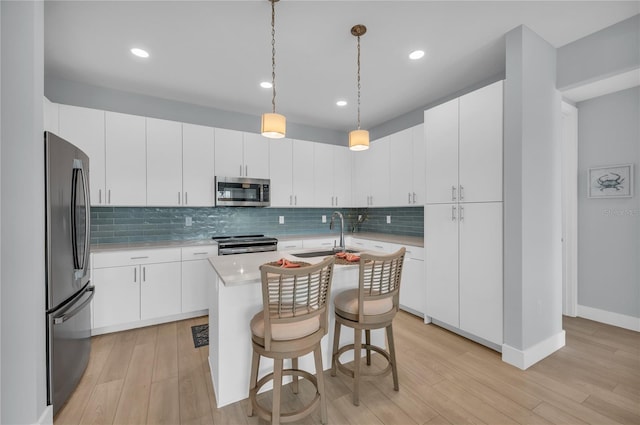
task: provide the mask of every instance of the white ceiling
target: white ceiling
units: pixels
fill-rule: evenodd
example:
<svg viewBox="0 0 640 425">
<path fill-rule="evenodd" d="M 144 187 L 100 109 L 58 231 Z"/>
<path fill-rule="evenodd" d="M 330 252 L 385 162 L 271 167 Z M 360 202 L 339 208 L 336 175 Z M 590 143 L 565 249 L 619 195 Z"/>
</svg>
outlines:
<svg viewBox="0 0 640 425">
<path fill-rule="evenodd" d="M 306 1 L 282 0 L 276 4 L 276 55 L 277 111 L 287 116 L 289 122 L 347 131 L 356 125 L 356 39 L 349 33 L 353 24 L 365 24 L 369 30 L 362 38 L 362 128 L 370 128 L 465 88 L 504 72 L 504 34 L 521 24 L 528 26 L 555 47 L 559 47 L 639 13 L 639 1 L 563 1 L 535 2 L 507 1 Z M 232 111 L 258 115 L 271 110 L 271 90 L 259 88 L 259 82 L 271 78 L 270 2 L 266 1 L 49 1 L 45 1 L 45 75 L 54 77 Z M 128 50 L 135 46 L 145 48 L 152 54 L 147 61 L 133 57 Z M 411 62 L 406 55 L 415 48 L 426 50 L 426 57 Z M 334 103 L 339 99 L 346 99 L 350 105 L 339 109 Z"/>
</svg>

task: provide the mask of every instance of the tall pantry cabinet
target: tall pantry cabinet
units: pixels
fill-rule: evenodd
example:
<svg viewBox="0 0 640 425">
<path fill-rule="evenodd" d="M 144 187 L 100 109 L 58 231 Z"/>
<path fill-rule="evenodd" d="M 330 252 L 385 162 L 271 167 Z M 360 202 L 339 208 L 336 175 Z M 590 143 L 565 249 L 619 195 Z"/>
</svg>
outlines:
<svg viewBox="0 0 640 425">
<path fill-rule="evenodd" d="M 503 341 L 503 331 L 502 220 L 503 85 L 501 81 L 425 111 L 426 191 L 425 220 L 425 259 L 427 294 L 427 316 L 500 347 Z"/>
</svg>

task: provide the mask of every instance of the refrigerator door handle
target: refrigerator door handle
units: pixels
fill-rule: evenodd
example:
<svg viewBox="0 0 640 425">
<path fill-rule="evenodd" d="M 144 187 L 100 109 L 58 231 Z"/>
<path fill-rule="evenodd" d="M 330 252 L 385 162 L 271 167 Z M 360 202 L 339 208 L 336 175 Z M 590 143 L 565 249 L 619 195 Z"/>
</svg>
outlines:
<svg viewBox="0 0 640 425">
<path fill-rule="evenodd" d="M 74 260 L 75 275 L 78 279 L 86 276 L 88 269 L 89 259 L 90 227 L 89 187 L 81 160 L 75 159 L 73 165 L 72 194 L 71 207 L 72 215 L 71 219 L 72 227 L 72 241 Z M 78 193 L 77 192 L 78 187 L 77 181 L 79 177 L 82 184 L 82 192 L 84 200 L 84 251 L 81 253 L 78 252 L 77 230 L 77 218 L 76 213 Z M 78 258 L 80 254 L 83 258 Z"/>
<path fill-rule="evenodd" d="M 92 300 L 95 294 L 95 286 L 88 286 L 84 292 L 84 293 L 91 292 L 91 295 L 83 302 L 79 306 L 72 310 L 61 315 L 57 316 L 53 318 L 53 324 L 60 324 L 65 322 L 70 319 L 86 307 Z"/>
</svg>

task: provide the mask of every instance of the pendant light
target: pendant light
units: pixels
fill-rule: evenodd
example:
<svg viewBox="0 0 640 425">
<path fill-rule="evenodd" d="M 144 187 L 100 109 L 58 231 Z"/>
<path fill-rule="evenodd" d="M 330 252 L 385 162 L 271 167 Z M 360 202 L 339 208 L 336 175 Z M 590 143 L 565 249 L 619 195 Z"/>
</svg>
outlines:
<svg viewBox="0 0 640 425">
<path fill-rule="evenodd" d="M 275 99 L 276 95 L 275 72 L 275 3 L 280 0 L 267 0 L 271 2 L 271 31 L 272 39 L 271 43 L 272 47 L 272 113 L 263 113 L 261 123 L 261 133 L 264 137 L 277 139 L 285 137 L 286 129 L 286 120 L 285 116 L 276 113 Z"/>
<path fill-rule="evenodd" d="M 369 148 L 369 131 L 360 129 L 360 91 L 361 87 L 360 82 L 360 37 L 366 33 L 366 26 L 362 25 L 356 25 L 351 28 L 351 34 L 357 37 L 357 129 L 350 132 L 349 135 L 349 149 L 355 151 L 361 151 Z"/>
</svg>

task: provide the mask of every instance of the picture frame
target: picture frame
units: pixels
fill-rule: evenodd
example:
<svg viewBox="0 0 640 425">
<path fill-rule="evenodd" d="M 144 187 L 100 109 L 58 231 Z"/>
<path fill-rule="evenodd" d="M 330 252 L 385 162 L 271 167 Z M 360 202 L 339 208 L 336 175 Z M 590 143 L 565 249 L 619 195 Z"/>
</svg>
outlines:
<svg viewBox="0 0 640 425">
<path fill-rule="evenodd" d="M 588 173 L 588 185 L 587 192 L 588 198 L 624 198 L 633 196 L 634 169 L 633 164 L 618 164 L 616 165 L 602 166 L 589 168 Z"/>
</svg>

